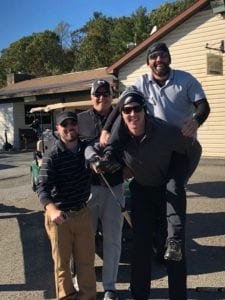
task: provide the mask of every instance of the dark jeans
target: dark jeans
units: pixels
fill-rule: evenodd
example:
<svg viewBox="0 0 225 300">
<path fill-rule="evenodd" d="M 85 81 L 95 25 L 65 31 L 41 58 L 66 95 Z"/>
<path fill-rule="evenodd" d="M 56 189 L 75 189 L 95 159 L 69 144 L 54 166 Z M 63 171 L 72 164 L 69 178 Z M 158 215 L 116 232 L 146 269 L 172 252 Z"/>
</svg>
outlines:
<svg viewBox="0 0 225 300">
<path fill-rule="evenodd" d="M 167 211 L 168 235 L 167 239 L 173 239 L 177 240 L 181 242 L 182 252 L 182 260 L 179 262 L 167 262 L 167 266 L 169 286 L 169 300 L 183 300 L 187 299 L 186 288 L 186 282 L 187 272 L 186 268 L 185 245 L 185 234 L 186 212 L 186 197 L 185 184 L 193 173 L 197 166 L 199 162 L 201 155 L 201 148 L 200 144 L 196 142 L 193 146 L 192 153 L 189 153 L 189 156 L 176 153 L 174 153 L 172 157 L 168 174 L 170 179 L 167 185 L 166 197 L 167 199 Z M 160 242 L 163 244 L 163 241 Z"/>
<path fill-rule="evenodd" d="M 187 271 L 186 269 L 185 246 L 185 231 L 186 209 L 186 194 L 184 186 L 185 181 L 188 168 L 188 163 L 187 156 L 174 153 L 171 160 L 169 173 L 170 179 L 167 185 L 166 197 L 167 199 L 167 224 L 168 235 L 167 239 L 175 239 L 181 242 L 182 252 L 182 260 L 178 262 L 174 261 L 169 261 L 165 264 L 167 264 L 168 277 L 169 291 L 169 300 L 183 300 L 187 299 L 186 284 Z"/>
<path fill-rule="evenodd" d="M 183 240 L 185 235 L 184 231 L 185 231 L 186 202 L 186 194 L 184 186 L 188 167 L 188 163 L 187 156 L 176 153 L 173 154 L 170 165 L 169 174 L 169 180 L 167 186 L 166 199 L 167 197 L 167 210 L 168 232 L 168 239 L 173 238 L 177 240 Z"/>
<path fill-rule="evenodd" d="M 131 263 L 131 289 L 133 297 L 138 300 L 145 300 L 149 298 L 150 290 L 151 272 L 152 250 L 152 243 L 153 233 L 155 229 L 156 220 L 160 217 L 166 219 L 166 209 L 165 190 L 165 186 L 155 188 L 143 186 L 139 184 L 133 179 L 130 184 L 131 200 L 131 214 L 133 229 L 133 245 Z"/>
<path fill-rule="evenodd" d="M 131 261 L 131 290 L 133 298 L 139 300 L 147 300 L 150 294 L 151 274 L 151 264 L 153 251 L 152 242 L 156 224 L 158 224 L 158 217 L 162 220 L 166 218 L 166 187 L 156 188 L 144 187 L 134 180 L 130 183 L 131 199 L 131 214 L 133 229 L 133 245 Z M 169 300 L 186 300 L 186 269 L 185 256 L 181 262 L 167 262 L 167 267 L 169 288 Z"/>
<path fill-rule="evenodd" d="M 191 153 L 189 153 L 189 156 L 180 154 L 174 152 L 170 163 L 170 167 L 168 172 L 168 176 L 169 180 L 167 186 L 167 196 L 166 194 L 167 202 L 167 210 L 168 232 L 168 239 L 184 240 L 185 236 L 186 207 L 186 197 L 185 184 L 193 173 L 197 166 L 199 162 L 201 155 L 201 147 L 199 143 L 195 142 Z"/>
</svg>

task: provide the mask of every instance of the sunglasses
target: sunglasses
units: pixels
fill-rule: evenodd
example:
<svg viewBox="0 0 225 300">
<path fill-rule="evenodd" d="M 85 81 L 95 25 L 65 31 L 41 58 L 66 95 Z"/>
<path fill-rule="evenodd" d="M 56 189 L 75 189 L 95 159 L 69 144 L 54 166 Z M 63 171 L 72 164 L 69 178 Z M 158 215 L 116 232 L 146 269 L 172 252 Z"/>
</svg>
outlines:
<svg viewBox="0 0 225 300">
<path fill-rule="evenodd" d="M 128 114 L 130 114 L 132 111 L 136 113 L 142 112 L 143 108 L 142 106 L 138 105 L 137 106 L 123 107 L 122 109 L 123 113 Z"/>
<path fill-rule="evenodd" d="M 70 126 L 76 126 L 77 124 L 78 123 L 74 120 L 67 120 L 63 121 L 60 125 L 65 128 L 65 127 Z"/>
<path fill-rule="evenodd" d="M 110 95 L 110 93 L 108 92 L 95 92 L 93 95 L 98 98 L 102 96 L 105 97 L 111 96 Z"/>
<path fill-rule="evenodd" d="M 151 59 L 155 59 L 159 56 L 161 57 L 159 58 L 164 58 L 169 57 L 168 53 L 164 51 L 158 51 L 154 52 L 150 54 L 149 54 L 148 58 Z"/>
</svg>

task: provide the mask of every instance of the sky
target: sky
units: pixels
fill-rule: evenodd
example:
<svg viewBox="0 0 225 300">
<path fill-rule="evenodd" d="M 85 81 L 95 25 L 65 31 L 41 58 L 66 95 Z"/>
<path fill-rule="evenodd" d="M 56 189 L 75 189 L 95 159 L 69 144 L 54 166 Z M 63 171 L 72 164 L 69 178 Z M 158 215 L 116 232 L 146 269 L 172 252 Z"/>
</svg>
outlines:
<svg viewBox="0 0 225 300">
<path fill-rule="evenodd" d="M 93 12 L 97 11 L 108 17 L 114 17 L 129 16 L 136 11 L 138 7 L 142 6 L 146 8 L 148 12 L 159 7 L 162 3 L 175 1 L 171 0 L 109 0 L 1 0 L 0 29 L 0 51 L 4 48 L 8 48 L 10 44 L 24 37 L 47 30 L 54 30 L 61 21 L 69 24 L 72 31 L 80 28 L 93 17 Z"/>
</svg>

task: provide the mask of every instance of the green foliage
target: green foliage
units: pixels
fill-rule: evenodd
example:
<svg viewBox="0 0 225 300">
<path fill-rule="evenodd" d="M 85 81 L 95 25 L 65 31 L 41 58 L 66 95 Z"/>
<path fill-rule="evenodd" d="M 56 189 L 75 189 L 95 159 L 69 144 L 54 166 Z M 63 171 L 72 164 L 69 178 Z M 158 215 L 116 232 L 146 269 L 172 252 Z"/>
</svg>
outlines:
<svg viewBox="0 0 225 300">
<path fill-rule="evenodd" d="M 149 15 L 149 23 L 151 26 L 152 27 L 155 25 L 159 28 L 166 24 L 168 22 L 172 19 L 178 15 L 185 9 L 195 2 L 195 0 L 178 0 L 178 1 L 171 3 L 165 3 L 159 6 L 158 9 L 151 11 Z"/>
<path fill-rule="evenodd" d="M 111 54 L 110 39 L 111 33 L 111 29 L 113 22 L 112 18 L 105 17 L 100 13 L 96 12 L 92 15 L 95 16 L 79 31 L 75 32 L 75 41 L 74 48 L 76 59 L 74 66 L 73 66 L 75 70 L 80 70 L 96 68 L 106 66 L 110 62 Z"/>
<path fill-rule="evenodd" d="M 9 48 L 6 49 L 2 52 L 1 61 L 5 69 L 12 72 L 19 73 L 18 72 L 31 74 L 39 77 L 42 76 L 57 74 L 61 73 L 62 69 L 62 62 L 63 52 L 59 42 L 58 36 L 53 32 L 49 31 L 45 31 L 41 33 L 35 33 L 30 36 L 23 38 L 16 42 L 11 44 Z"/>
<path fill-rule="evenodd" d="M 134 26 L 130 17 L 122 17 L 120 18 L 114 19 L 114 23 L 113 27 L 111 31 L 111 47 L 112 55 L 110 64 L 115 61 L 117 60 L 125 54 L 129 49 L 129 43 L 131 47 L 135 45 L 136 42 L 135 37 L 133 33 L 133 28 Z"/>
<path fill-rule="evenodd" d="M 1 87 L 5 86 L 6 82 L 6 71 L 3 64 L 1 60 L 0 61 L 0 87 Z M 9 70 L 8 74 L 10 72 Z"/>
<path fill-rule="evenodd" d="M 176 16 L 183 10 L 192 4 L 195 0 L 179 0 L 172 3 L 163 3 L 159 8 L 148 13 L 146 9 L 141 6 L 133 13 L 128 17 L 113 18 L 104 16 L 101 12 L 94 12 L 92 18 L 81 28 L 72 32 L 68 23 L 60 22 L 54 32 L 47 30 L 40 33 L 34 33 L 11 44 L 10 47 L 1 51 L 0 62 L 0 86 L 5 85 L 6 74 L 16 72 L 27 73 L 38 77 L 65 73 L 67 72 L 84 70 L 102 67 L 109 66 L 128 52 L 133 47 L 147 38 L 155 25 L 159 28 Z"/>
<path fill-rule="evenodd" d="M 149 23 L 148 16 L 146 8 L 145 8 L 141 6 L 136 11 L 136 12 L 131 15 L 132 22 L 134 25 L 133 32 L 135 36 L 135 42 L 138 44 L 144 40 L 148 37 L 150 32 L 150 28 Z"/>
<path fill-rule="evenodd" d="M 150 29 L 148 20 L 148 16 L 146 8 L 140 7 L 129 17 L 123 17 L 114 19 L 114 26 L 111 33 L 111 46 L 113 51 L 112 56 L 111 63 L 117 60 L 124 55 L 124 54 L 148 37 Z"/>
<path fill-rule="evenodd" d="M 74 67 L 73 65 L 74 70 L 82 70 L 106 66 L 109 65 L 130 50 L 129 45 L 134 46 L 145 39 L 148 35 L 148 19 L 147 10 L 141 6 L 131 17 L 123 17 L 112 19 L 111 17 L 107 17 L 98 12 L 94 12 L 93 17 L 84 27 L 78 30 L 73 33 L 73 49 L 76 57 Z"/>
</svg>

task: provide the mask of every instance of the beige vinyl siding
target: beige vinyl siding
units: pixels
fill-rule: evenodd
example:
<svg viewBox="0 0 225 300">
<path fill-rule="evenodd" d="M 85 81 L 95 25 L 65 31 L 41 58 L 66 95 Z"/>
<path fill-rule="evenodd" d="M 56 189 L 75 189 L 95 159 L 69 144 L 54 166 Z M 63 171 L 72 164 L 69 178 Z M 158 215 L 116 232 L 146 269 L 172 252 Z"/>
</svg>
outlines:
<svg viewBox="0 0 225 300">
<path fill-rule="evenodd" d="M 169 46 L 172 58 L 172 68 L 184 70 L 189 72 L 199 80 L 203 87 L 211 108 L 211 112 L 209 117 L 202 127 L 198 130 L 198 136 L 203 148 L 203 157 L 225 158 L 225 70 L 224 54 L 219 51 L 206 49 L 206 43 L 210 47 L 219 49 L 221 41 L 225 39 L 225 20 L 220 14 L 213 15 L 211 9 L 205 10 L 198 13 L 179 26 L 162 39 Z M 146 51 L 128 63 L 120 69 L 118 77 L 122 87 L 131 85 L 139 76 L 149 71 L 149 69 L 146 64 Z M 207 75 L 207 53 L 212 53 L 223 57 L 223 75 Z"/>
</svg>

